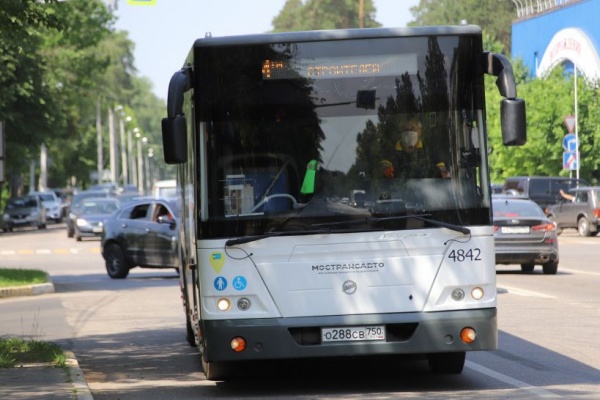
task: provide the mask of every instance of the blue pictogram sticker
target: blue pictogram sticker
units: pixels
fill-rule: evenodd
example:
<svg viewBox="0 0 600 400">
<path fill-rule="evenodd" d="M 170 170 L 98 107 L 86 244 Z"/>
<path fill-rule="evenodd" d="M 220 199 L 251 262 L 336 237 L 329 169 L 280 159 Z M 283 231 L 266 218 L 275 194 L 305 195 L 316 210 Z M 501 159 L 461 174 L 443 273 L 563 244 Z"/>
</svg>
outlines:
<svg viewBox="0 0 600 400">
<path fill-rule="evenodd" d="M 236 290 L 240 291 L 245 289 L 247 285 L 247 281 L 245 277 L 241 276 L 235 276 L 237 277 L 233 278 L 232 285 Z"/>
<path fill-rule="evenodd" d="M 221 291 L 225 290 L 227 286 L 227 281 L 224 277 L 220 276 L 218 276 L 214 281 L 214 286 L 216 290 Z"/>
</svg>

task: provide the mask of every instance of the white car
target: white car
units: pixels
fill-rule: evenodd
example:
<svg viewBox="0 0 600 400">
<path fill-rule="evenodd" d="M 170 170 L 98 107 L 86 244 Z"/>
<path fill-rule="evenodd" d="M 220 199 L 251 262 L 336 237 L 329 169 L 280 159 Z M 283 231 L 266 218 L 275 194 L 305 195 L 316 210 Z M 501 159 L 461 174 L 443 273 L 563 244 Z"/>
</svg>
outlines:
<svg viewBox="0 0 600 400">
<path fill-rule="evenodd" d="M 56 194 L 52 191 L 39 191 L 28 193 L 31 195 L 37 196 L 41 200 L 44 207 L 46 211 L 46 218 L 56 223 L 62 222 L 63 216 L 61 201 Z"/>
</svg>

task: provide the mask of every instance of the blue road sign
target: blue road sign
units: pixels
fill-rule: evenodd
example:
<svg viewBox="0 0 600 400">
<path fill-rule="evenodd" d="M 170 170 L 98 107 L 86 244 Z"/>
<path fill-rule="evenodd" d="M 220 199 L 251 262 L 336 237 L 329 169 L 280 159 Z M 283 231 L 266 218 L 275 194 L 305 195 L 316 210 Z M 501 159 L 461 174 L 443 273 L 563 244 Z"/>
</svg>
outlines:
<svg viewBox="0 0 600 400">
<path fill-rule="evenodd" d="M 570 152 L 568 151 L 563 153 L 563 169 L 566 170 L 578 170 L 578 166 L 577 153 L 575 152 Z"/>
<path fill-rule="evenodd" d="M 570 133 L 564 136 L 562 145 L 565 151 L 568 152 L 576 152 L 577 150 L 577 138 L 575 134 Z"/>
</svg>

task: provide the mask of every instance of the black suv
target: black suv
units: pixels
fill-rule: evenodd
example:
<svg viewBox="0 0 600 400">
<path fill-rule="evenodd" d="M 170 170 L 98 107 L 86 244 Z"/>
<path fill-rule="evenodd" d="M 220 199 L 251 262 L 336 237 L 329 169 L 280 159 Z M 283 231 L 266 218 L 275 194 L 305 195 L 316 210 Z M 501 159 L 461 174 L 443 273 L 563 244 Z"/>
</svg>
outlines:
<svg viewBox="0 0 600 400">
<path fill-rule="evenodd" d="M 595 236 L 598 234 L 600 214 L 600 186 L 581 186 L 581 187 L 570 189 L 567 193 L 573 197 L 573 200 L 563 199 L 556 204 L 548 207 L 547 213 L 550 219 L 556 223 L 559 233 L 565 228 L 576 228 L 581 236 Z"/>
<path fill-rule="evenodd" d="M 502 192 L 509 193 L 515 190 L 521 195 L 527 197 L 535 202 L 545 211 L 549 205 L 559 202 L 563 198 L 560 194 L 561 189 L 566 192 L 573 188 L 581 186 L 589 186 L 585 180 L 581 179 L 562 177 L 534 176 L 516 176 L 507 178 L 504 184 Z"/>
</svg>

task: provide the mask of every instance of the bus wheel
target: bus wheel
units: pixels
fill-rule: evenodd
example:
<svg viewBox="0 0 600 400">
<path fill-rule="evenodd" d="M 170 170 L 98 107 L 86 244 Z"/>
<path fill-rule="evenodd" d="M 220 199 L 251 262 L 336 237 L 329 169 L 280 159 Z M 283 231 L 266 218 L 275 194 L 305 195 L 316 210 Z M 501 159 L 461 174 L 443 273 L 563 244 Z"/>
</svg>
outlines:
<svg viewBox="0 0 600 400">
<path fill-rule="evenodd" d="M 226 378 L 228 374 L 227 363 L 223 362 L 211 362 L 205 361 L 204 355 L 202 355 L 202 365 L 203 371 L 206 376 L 207 380 L 222 380 Z"/>
<path fill-rule="evenodd" d="M 125 259 L 123 252 L 118 244 L 113 243 L 108 245 L 105 251 L 105 264 L 107 272 L 110 277 L 114 279 L 121 279 L 126 278 L 129 272 L 129 268 Z"/>
<path fill-rule="evenodd" d="M 428 355 L 428 360 L 429 366 L 432 372 L 438 374 L 460 374 L 462 371 L 464 366 L 466 353 L 464 352 L 459 352 L 455 353 L 436 353 Z"/>
</svg>

